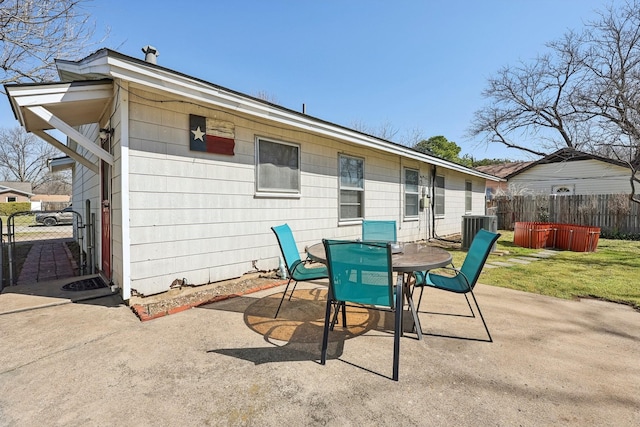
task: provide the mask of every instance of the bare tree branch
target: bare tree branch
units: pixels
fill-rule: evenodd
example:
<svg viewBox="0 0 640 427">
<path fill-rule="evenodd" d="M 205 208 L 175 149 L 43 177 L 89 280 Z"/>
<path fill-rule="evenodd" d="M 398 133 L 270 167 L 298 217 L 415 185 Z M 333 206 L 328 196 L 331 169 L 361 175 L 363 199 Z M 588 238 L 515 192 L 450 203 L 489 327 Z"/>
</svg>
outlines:
<svg viewBox="0 0 640 427">
<path fill-rule="evenodd" d="M 10 129 L 0 129 L 0 168 L 2 180 L 8 181 L 31 182 L 34 190 L 47 183 L 69 179 L 63 176 L 52 177 L 48 169 L 47 160 L 62 155 L 57 149 L 34 135 L 26 133 L 22 127 L 17 127 Z"/>
<path fill-rule="evenodd" d="M 56 75 L 54 59 L 61 57 L 76 59 L 86 55 L 88 49 L 95 44 L 93 40 L 95 26 L 89 15 L 81 7 L 89 0 L 2 0 L 0 4 L 0 83 L 39 82 L 55 80 Z"/>
<path fill-rule="evenodd" d="M 623 161 L 628 165 L 631 174 L 632 200 L 640 202 L 640 196 L 635 194 L 635 184 L 640 182 L 640 0 L 627 0 L 618 9 L 611 5 L 599 14 L 597 19 L 587 24 L 582 33 L 568 32 L 562 39 L 546 44 L 549 52 L 538 57 L 530 63 L 521 63 L 516 67 L 502 67 L 495 77 L 490 78 L 483 94 L 490 103 L 476 112 L 467 134 L 471 137 L 480 137 L 485 144 L 497 143 L 533 154 L 544 155 L 565 147 L 593 153 Z"/>
</svg>

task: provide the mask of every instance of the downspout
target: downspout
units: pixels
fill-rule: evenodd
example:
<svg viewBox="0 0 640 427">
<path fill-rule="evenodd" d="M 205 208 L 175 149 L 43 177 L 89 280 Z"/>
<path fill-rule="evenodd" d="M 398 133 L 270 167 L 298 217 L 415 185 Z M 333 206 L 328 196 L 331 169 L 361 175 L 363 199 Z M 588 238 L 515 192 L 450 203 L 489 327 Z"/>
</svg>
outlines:
<svg viewBox="0 0 640 427">
<path fill-rule="evenodd" d="M 404 211 L 405 208 L 404 203 L 404 184 L 403 186 L 404 173 L 402 160 L 402 156 L 398 154 L 399 164 L 400 165 L 399 172 L 399 186 L 398 197 L 399 209 L 398 211 L 399 215 L 397 223 L 399 232 L 402 228 L 403 220 L 405 212 Z"/>
<path fill-rule="evenodd" d="M 430 191 L 431 193 L 431 217 L 432 223 L 431 230 L 431 239 L 435 238 L 435 185 L 436 171 L 436 167 L 434 164 L 432 168 L 431 187 Z"/>
</svg>

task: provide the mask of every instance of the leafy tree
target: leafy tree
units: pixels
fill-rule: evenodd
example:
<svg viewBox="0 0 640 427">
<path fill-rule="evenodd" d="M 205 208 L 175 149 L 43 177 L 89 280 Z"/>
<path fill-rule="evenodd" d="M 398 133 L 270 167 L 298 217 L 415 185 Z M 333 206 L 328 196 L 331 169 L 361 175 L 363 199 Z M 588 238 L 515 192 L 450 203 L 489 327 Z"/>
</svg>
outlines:
<svg viewBox="0 0 640 427">
<path fill-rule="evenodd" d="M 431 137 L 429 139 L 418 142 L 414 147 L 415 150 L 422 152 L 426 154 L 431 154 L 450 161 L 460 161 L 459 154 L 461 149 L 454 141 L 449 141 L 445 136 L 440 135 Z"/>
<path fill-rule="evenodd" d="M 487 159 L 477 160 L 472 156 L 468 154 L 464 154 L 461 158 L 459 155 L 462 149 L 454 142 L 449 140 L 445 137 L 440 135 L 432 137 L 426 140 L 423 140 L 414 145 L 414 149 L 423 153 L 436 156 L 470 168 L 478 166 L 496 164 L 508 163 L 512 161 L 508 159 Z"/>
<path fill-rule="evenodd" d="M 612 5 L 599 13 L 597 19 L 586 24 L 582 32 L 570 31 L 561 38 L 546 45 L 548 51 L 531 61 L 501 68 L 495 76 L 490 78 L 483 95 L 491 102 L 477 111 L 468 132 L 470 137 L 481 137 L 486 144 L 496 143 L 541 156 L 566 147 L 598 154 L 626 162 L 630 171 L 631 199 L 640 204 L 640 196 L 635 195 L 635 185 L 640 184 L 640 0 L 627 0 L 617 9 Z"/>
<path fill-rule="evenodd" d="M 486 158 L 484 159 L 478 160 L 472 159 L 472 165 L 473 167 L 482 166 L 495 165 L 514 162 L 512 161 L 514 160 L 504 158 L 504 159 L 497 158 L 491 159 Z"/>
</svg>

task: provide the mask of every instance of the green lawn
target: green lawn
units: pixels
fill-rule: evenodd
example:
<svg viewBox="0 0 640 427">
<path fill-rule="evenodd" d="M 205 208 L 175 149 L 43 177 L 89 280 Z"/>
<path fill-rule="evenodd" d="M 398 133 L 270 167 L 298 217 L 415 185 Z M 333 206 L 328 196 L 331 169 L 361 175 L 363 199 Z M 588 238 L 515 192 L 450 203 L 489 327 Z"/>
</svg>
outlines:
<svg viewBox="0 0 640 427">
<path fill-rule="evenodd" d="M 20 214 L 22 215 L 17 215 L 14 217 L 15 225 L 27 225 L 34 224 L 35 222 L 34 217 L 35 219 L 35 214 Z M 0 220 L 2 221 L 2 224 L 6 226 L 8 220 L 8 216 L 0 216 Z"/>
<path fill-rule="evenodd" d="M 596 252 L 582 252 L 560 251 L 553 257 L 523 265 L 495 268 L 485 268 L 480 279 L 481 283 L 562 298 L 591 297 L 631 305 L 640 311 L 640 288 L 638 276 L 640 272 L 640 242 L 604 239 L 600 239 Z M 494 254 L 490 255 L 489 260 L 498 260 L 505 261 L 510 257 L 535 253 L 540 250 L 521 248 L 513 245 L 513 231 L 499 231 L 502 235 L 497 244 L 497 252 L 508 251 L 508 255 L 500 257 Z M 460 266 L 465 256 L 465 252 L 453 250 L 455 266 Z"/>
</svg>

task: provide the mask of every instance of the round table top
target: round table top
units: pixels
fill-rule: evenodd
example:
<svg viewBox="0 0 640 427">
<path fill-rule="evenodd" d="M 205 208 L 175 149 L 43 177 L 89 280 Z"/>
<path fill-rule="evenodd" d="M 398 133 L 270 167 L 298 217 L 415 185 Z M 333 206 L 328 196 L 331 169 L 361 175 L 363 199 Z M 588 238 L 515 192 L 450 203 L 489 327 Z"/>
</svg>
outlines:
<svg viewBox="0 0 640 427">
<path fill-rule="evenodd" d="M 420 242 L 416 243 L 402 243 L 402 252 L 398 253 L 392 255 L 393 270 L 399 272 L 425 271 L 446 266 L 450 264 L 452 260 L 451 254 L 445 250 L 437 247 L 429 246 L 427 243 Z M 310 258 L 317 262 L 326 263 L 326 256 L 324 247 L 322 243 L 318 243 L 307 248 L 307 253 Z"/>
</svg>

